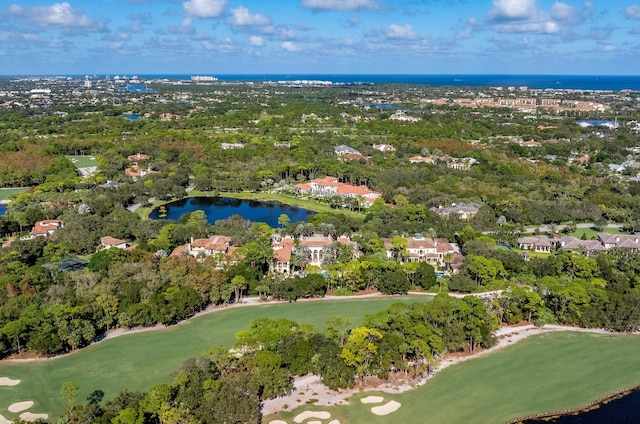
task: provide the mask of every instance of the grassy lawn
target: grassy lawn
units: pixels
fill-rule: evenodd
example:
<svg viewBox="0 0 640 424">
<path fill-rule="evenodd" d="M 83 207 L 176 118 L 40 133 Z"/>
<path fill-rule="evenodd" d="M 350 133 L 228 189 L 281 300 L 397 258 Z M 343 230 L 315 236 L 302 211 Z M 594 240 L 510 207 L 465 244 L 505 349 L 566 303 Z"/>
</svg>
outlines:
<svg viewBox="0 0 640 424">
<path fill-rule="evenodd" d="M 549 412 L 580 406 L 620 389 L 640 383 L 640 371 L 638 355 L 640 348 L 640 337 L 625 335 L 601 335 L 567 332 L 537 335 L 495 353 L 468 361 L 445 369 L 421 387 L 403 394 L 368 393 L 355 395 L 350 405 L 313 409 L 330 411 L 333 418 L 349 423 L 450 423 L 500 423 L 512 419 L 540 412 Z M 378 394 L 385 397 L 385 401 L 396 400 L 403 405 L 398 411 L 387 416 L 377 417 L 370 412 L 371 405 L 365 406 L 358 399 L 370 394 Z M 292 417 L 308 408 L 301 407 L 292 412 L 278 416 L 292 423 Z M 269 422 L 272 417 L 263 421 Z"/>
<path fill-rule="evenodd" d="M 0 188 L 0 201 L 4 201 L 9 200 L 9 197 L 15 194 L 23 193 L 28 191 L 30 187 L 23 187 L 19 188 Z"/>
<path fill-rule="evenodd" d="M 96 166 L 96 160 L 94 156 L 78 155 L 66 155 L 65 157 L 71 161 L 77 168 L 83 168 Z"/>
<path fill-rule="evenodd" d="M 350 317 L 356 325 L 364 315 L 382 310 L 397 302 L 425 302 L 432 298 L 418 295 L 409 296 L 361 299 L 351 299 L 288 303 L 228 309 L 205 315 L 166 329 L 126 335 L 104 341 L 69 355 L 46 361 L 27 363 L 0 363 L 0 377 L 8 377 L 21 380 L 20 384 L 12 387 L 0 386 L 0 414 L 10 420 L 16 419 L 18 414 L 11 413 L 6 409 L 12 403 L 27 400 L 35 400 L 35 405 L 29 410 L 35 413 L 49 413 L 50 420 L 64 409 L 65 401 L 59 394 L 61 386 L 68 381 L 74 381 L 79 387 L 78 403 L 84 404 L 87 396 L 94 390 L 104 390 L 105 399 L 110 399 L 125 388 L 131 391 L 143 391 L 158 383 L 167 383 L 171 381 L 171 373 L 179 368 L 184 360 L 208 349 L 217 344 L 231 346 L 235 340 L 235 331 L 248 328 L 251 319 L 256 317 L 285 318 L 301 323 L 311 324 L 320 331 L 324 330 L 326 319 L 331 316 Z"/>
</svg>

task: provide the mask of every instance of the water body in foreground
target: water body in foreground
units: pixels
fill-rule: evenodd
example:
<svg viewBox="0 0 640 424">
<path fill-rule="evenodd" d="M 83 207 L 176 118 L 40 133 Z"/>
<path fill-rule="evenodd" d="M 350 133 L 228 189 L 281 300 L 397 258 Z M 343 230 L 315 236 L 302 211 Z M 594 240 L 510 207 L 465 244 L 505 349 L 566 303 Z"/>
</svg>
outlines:
<svg viewBox="0 0 640 424">
<path fill-rule="evenodd" d="M 7 206 L 5 205 L 0 205 L 0 216 L 2 216 L 6 214 L 7 212 Z"/>
<path fill-rule="evenodd" d="M 551 423 L 564 424 L 601 424 L 605 423 L 626 424 L 636 424 L 640 422 L 640 390 L 636 390 L 624 396 L 599 405 L 599 407 L 576 415 L 567 415 L 552 419 L 528 420 L 522 422 L 526 424 Z"/>
<path fill-rule="evenodd" d="M 309 216 L 315 214 L 315 212 L 299 207 L 286 205 L 276 201 L 259 201 L 239 199 L 227 197 L 192 197 L 174 202 L 165 205 L 167 212 L 166 219 L 177 221 L 181 215 L 198 210 L 204 211 L 210 224 L 215 224 L 215 221 L 225 219 L 237 214 L 253 222 L 263 222 L 274 228 L 278 227 L 278 217 L 282 214 L 288 215 L 291 222 L 306 221 Z M 160 219 L 158 207 L 148 215 L 153 219 Z"/>
</svg>

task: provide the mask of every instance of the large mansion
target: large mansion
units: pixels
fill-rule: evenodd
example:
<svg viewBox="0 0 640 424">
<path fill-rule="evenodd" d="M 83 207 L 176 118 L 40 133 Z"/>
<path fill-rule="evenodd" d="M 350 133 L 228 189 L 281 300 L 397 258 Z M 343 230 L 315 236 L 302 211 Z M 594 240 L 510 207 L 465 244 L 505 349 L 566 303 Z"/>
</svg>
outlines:
<svg viewBox="0 0 640 424">
<path fill-rule="evenodd" d="M 326 176 L 323 178 L 318 178 L 311 181 L 310 183 L 298 184 L 295 187 L 300 194 L 308 194 L 323 197 L 327 197 L 338 196 L 343 199 L 350 198 L 354 198 L 361 199 L 365 207 L 370 206 L 377 199 L 382 197 L 381 193 L 371 190 L 365 185 L 353 185 L 339 182 L 337 177 Z"/>
<path fill-rule="evenodd" d="M 590 252 L 597 251 L 604 251 L 615 248 L 636 251 L 640 251 L 640 234 L 626 235 L 602 233 L 598 233 L 597 239 L 593 240 L 583 240 L 570 236 L 551 236 L 541 235 L 518 238 L 518 245 L 520 249 L 530 250 L 540 253 L 547 253 L 556 250 L 563 250 L 567 251 L 578 250 Z"/>
</svg>

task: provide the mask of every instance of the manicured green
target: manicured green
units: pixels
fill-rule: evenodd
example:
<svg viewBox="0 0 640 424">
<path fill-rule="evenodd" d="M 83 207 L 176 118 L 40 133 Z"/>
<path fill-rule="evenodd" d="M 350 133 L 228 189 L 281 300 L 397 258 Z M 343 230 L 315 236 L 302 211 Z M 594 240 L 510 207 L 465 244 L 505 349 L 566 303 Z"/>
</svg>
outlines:
<svg viewBox="0 0 640 424">
<path fill-rule="evenodd" d="M 0 201 L 4 201 L 9 200 L 9 197 L 15 194 L 23 193 L 28 191 L 30 187 L 22 187 L 18 188 L 0 188 Z"/>
<path fill-rule="evenodd" d="M 0 414 L 13 421 L 18 415 L 8 412 L 7 408 L 11 403 L 26 400 L 33 400 L 37 403 L 29 411 L 36 413 L 47 413 L 52 417 L 62 412 L 65 404 L 59 393 L 61 386 L 68 381 L 74 381 L 80 388 L 78 403 L 84 403 L 88 394 L 99 389 L 104 391 L 106 399 L 113 398 L 120 390 L 143 391 L 158 383 L 167 383 L 171 381 L 171 373 L 177 370 L 184 360 L 219 344 L 230 346 L 235 342 L 235 331 L 248 328 L 251 319 L 256 317 L 287 318 L 302 324 L 311 324 L 320 331 L 324 331 L 326 319 L 331 316 L 350 317 L 357 326 L 364 315 L 382 310 L 397 302 L 423 302 L 431 300 L 429 296 L 406 296 L 286 303 L 234 308 L 207 314 L 166 329 L 126 335 L 95 344 L 70 355 L 46 361 L 27 363 L 0 363 L 0 377 L 8 377 L 22 380 L 17 386 L 9 387 L 0 386 Z"/>
<path fill-rule="evenodd" d="M 96 159 L 94 156 L 78 155 L 66 155 L 65 157 L 71 161 L 75 166 L 77 168 L 83 168 L 96 166 Z"/>
<path fill-rule="evenodd" d="M 580 333 L 567 331 L 533 336 L 517 344 L 488 355 L 470 360 L 443 370 L 421 387 L 402 394 L 368 393 L 355 395 L 349 406 L 318 408 L 332 413 L 332 417 L 348 423 L 428 423 L 448 424 L 462 423 L 471 424 L 500 423 L 527 415 L 578 407 L 618 390 L 640 383 L 640 361 L 637 356 L 640 351 L 640 337 L 632 335 L 601 335 Z M 369 409 L 374 405 L 362 405 L 358 399 L 373 394 L 385 396 L 385 401 L 396 400 L 403 404 L 399 410 L 385 417 L 379 417 L 372 414 Z M 301 407 L 291 413 L 279 415 L 291 422 L 291 418 L 308 408 Z"/>
</svg>

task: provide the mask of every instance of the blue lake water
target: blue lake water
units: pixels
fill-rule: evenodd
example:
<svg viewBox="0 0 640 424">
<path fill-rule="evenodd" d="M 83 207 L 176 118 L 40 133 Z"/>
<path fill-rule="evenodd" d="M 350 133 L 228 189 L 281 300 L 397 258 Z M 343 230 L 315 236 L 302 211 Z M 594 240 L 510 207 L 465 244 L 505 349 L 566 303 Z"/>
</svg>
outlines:
<svg viewBox="0 0 640 424">
<path fill-rule="evenodd" d="M 210 224 L 215 224 L 215 221 L 225 219 L 237 214 L 248 220 L 255 222 L 263 222 L 274 228 L 278 227 L 278 217 L 282 214 L 287 214 L 292 222 L 306 221 L 309 216 L 315 214 L 315 212 L 302 208 L 287 205 L 274 201 L 263 201 L 243 200 L 226 197 L 193 197 L 166 204 L 167 213 L 166 219 L 177 221 L 181 215 L 198 210 L 204 211 Z M 160 219 L 157 207 L 148 215 L 153 219 Z"/>
<path fill-rule="evenodd" d="M 0 205 L 0 216 L 2 216 L 6 214 L 7 210 L 7 206 L 5 205 Z"/>
<path fill-rule="evenodd" d="M 552 419 L 538 420 L 529 420 L 523 422 L 526 424 L 548 423 L 565 424 L 601 424 L 605 423 L 626 424 L 636 424 L 640 422 L 640 390 L 635 390 L 629 394 L 620 398 L 612 400 L 606 403 L 602 404 L 597 408 L 575 415 L 567 415 Z"/>
<path fill-rule="evenodd" d="M 123 114 L 122 116 L 126 119 L 135 121 L 140 120 L 140 115 L 134 114 Z"/>
</svg>

